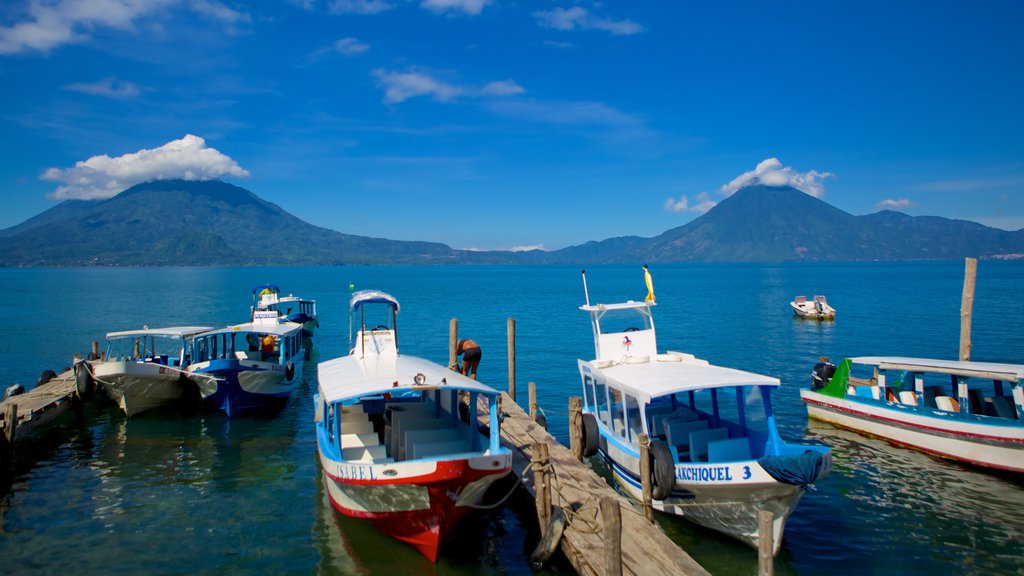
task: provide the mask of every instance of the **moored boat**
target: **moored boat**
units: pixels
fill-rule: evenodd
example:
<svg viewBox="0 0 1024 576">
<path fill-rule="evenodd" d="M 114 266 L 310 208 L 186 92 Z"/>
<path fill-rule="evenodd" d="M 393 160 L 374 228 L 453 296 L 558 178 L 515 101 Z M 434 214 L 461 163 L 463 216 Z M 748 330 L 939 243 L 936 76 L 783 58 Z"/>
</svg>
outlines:
<svg viewBox="0 0 1024 576">
<path fill-rule="evenodd" d="M 281 289 L 274 285 L 267 284 L 254 287 L 252 291 L 253 301 L 251 308 L 251 316 L 255 318 L 255 313 L 260 310 L 274 310 L 286 321 L 302 324 L 302 333 L 307 350 L 312 344 L 312 338 L 319 323 L 316 308 L 316 301 L 302 298 L 290 294 L 286 296 L 281 295 Z"/>
<path fill-rule="evenodd" d="M 785 443 L 777 433 L 770 397 L 781 382 L 776 378 L 710 364 L 689 354 L 674 352 L 659 353 L 652 313 L 655 304 L 649 279 L 647 301 L 591 305 L 589 301 L 579 308 L 590 315 L 595 345 L 594 360 L 577 360 L 583 387 L 585 452 L 598 452 L 609 463 L 616 481 L 632 498 L 641 499 L 640 434 L 648 435 L 654 479 L 653 507 L 734 537 L 756 548 L 758 544 L 758 511 L 772 510 L 774 554 L 779 550 L 786 521 L 809 486 L 825 477 L 831 471 L 831 453 L 828 447 Z"/>
<path fill-rule="evenodd" d="M 281 320 L 274 311 L 256 311 L 253 322 L 210 331 L 191 337 L 190 342 L 191 363 L 188 370 L 193 373 L 213 375 L 217 378 L 200 383 L 199 389 L 204 402 L 220 409 L 232 416 L 282 404 L 290 397 L 301 377 L 305 353 L 302 341 L 301 325 Z"/>
<path fill-rule="evenodd" d="M 836 366 L 823 361 L 816 364 L 812 372 L 812 387 L 801 389 L 800 394 L 810 417 L 937 456 L 990 469 L 1024 473 L 1024 389 L 1021 382 L 1024 377 L 1024 366 L 1015 364 L 899 357 L 850 357 Z"/>
<path fill-rule="evenodd" d="M 794 315 L 801 318 L 821 321 L 826 320 L 834 320 L 836 313 L 835 308 L 828 304 L 826 297 L 822 295 L 815 295 L 812 300 L 807 300 L 806 296 L 797 296 L 790 303 Z"/>
<path fill-rule="evenodd" d="M 209 380 L 211 376 L 188 372 L 189 357 L 186 348 L 189 338 L 213 328 L 202 326 L 182 326 L 113 332 L 106 334 L 107 348 L 103 358 L 89 361 L 92 375 L 110 397 L 129 417 L 154 408 L 179 401 L 195 391 L 199 382 Z"/>
<path fill-rule="evenodd" d="M 396 323 L 400 304 L 391 295 L 377 291 L 354 292 L 350 304 L 350 354 L 318 364 L 318 393 L 314 396 L 318 454 L 331 504 L 344 515 L 370 520 L 379 530 L 411 545 L 431 561 L 436 561 L 438 552 L 461 519 L 481 501 L 488 487 L 511 471 L 512 453 L 500 443 L 496 390 L 425 359 L 398 354 Z M 485 399 L 491 425 L 487 436 L 478 432 L 478 408 Z M 390 313 L 367 329 L 366 310 L 369 305 Z"/>
</svg>

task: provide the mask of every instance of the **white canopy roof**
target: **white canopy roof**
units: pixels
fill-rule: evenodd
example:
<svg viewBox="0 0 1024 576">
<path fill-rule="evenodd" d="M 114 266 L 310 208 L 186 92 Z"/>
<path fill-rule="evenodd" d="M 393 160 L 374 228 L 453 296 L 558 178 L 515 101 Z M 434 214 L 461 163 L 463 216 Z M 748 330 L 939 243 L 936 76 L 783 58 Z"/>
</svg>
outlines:
<svg viewBox="0 0 1024 576">
<path fill-rule="evenodd" d="M 200 333 L 214 329 L 212 327 L 202 326 L 181 326 L 179 327 L 149 328 L 138 330 L 111 332 L 106 335 L 107 340 L 126 338 L 133 338 L 147 336 L 167 338 L 175 338 L 182 339 Z"/>
<path fill-rule="evenodd" d="M 281 322 L 276 324 L 272 323 L 246 323 L 210 331 L 203 335 L 210 335 L 228 333 L 249 333 L 270 334 L 278 336 L 284 336 L 301 329 L 302 325 L 297 323 L 289 322 Z"/>
<path fill-rule="evenodd" d="M 376 290 L 362 290 L 353 293 L 350 302 L 350 310 L 353 314 L 362 304 L 377 303 L 383 303 L 393 307 L 397 314 L 400 310 L 400 305 L 396 298 L 387 293 Z"/>
<path fill-rule="evenodd" d="M 1015 364 L 931 359 L 904 357 L 869 356 L 863 357 L 849 358 L 854 364 L 877 365 L 880 369 L 891 370 L 903 370 L 913 372 L 926 372 L 951 374 L 971 377 L 988 378 L 1016 382 L 1024 378 L 1024 366 Z"/>
<path fill-rule="evenodd" d="M 695 362 L 665 362 L 652 360 L 644 363 L 631 364 L 627 363 L 614 365 L 606 368 L 598 368 L 590 363 L 592 369 L 605 375 L 611 385 L 635 396 L 643 402 L 648 402 L 651 398 L 702 389 L 738 386 L 769 386 L 778 387 L 780 383 L 779 379 L 736 369 Z"/>
<path fill-rule="evenodd" d="M 586 305 L 581 305 L 578 309 L 589 312 L 595 312 L 605 310 L 636 309 L 652 307 L 657 304 L 654 302 L 646 302 L 629 301 L 621 303 Z"/>
<path fill-rule="evenodd" d="M 328 402 L 342 401 L 368 395 L 439 388 L 464 390 L 493 396 L 499 393 L 492 388 L 440 365 L 418 357 L 399 355 L 368 355 L 362 358 L 354 355 L 349 355 L 323 362 L 318 365 L 318 376 L 321 398 Z M 421 372 L 427 378 L 424 386 L 414 386 L 414 377 Z M 397 381 L 398 387 L 393 386 Z"/>
</svg>

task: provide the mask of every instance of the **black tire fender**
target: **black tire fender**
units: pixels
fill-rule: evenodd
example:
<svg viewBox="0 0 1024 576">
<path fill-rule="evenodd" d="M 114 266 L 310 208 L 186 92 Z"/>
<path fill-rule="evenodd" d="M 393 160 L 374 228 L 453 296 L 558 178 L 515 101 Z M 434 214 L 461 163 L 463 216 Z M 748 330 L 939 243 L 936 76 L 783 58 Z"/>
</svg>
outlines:
<svg viewBox="0 0 1024 576">
<path fill-rule="evenodd" d="M 595 455 L 599 449 L 600 443 L 600 433 L 597 421 L 593 414 L 586 413 L 582 413 L 583 451 L 583 457 L 589 457 Z"/>
<path fill-rule="evenodd" d="M 77 395 L 84 400 L 90 399 L 95 391 L 96 383 L 89 364 L 85 362 L 79 362 L 74 365 L 73 370 L 75 378 Z"/>
<path fill-rule="evenodd" d="M 41 371 L 41 373 L 36 383 L 36 387 L 42 386 L 51 380 L 56 377 L 56 373 L 52 370 L 48 370 Z"/>
<path fill-rule="evenodd" d="M 663 500 L 670 495 L 675 484 L 675 464 L 670 450 L 665 442 L 661 440 L 652 440 L 650 444 L 650 458 L 652 477 L 652 500 Z"/>
</svg>

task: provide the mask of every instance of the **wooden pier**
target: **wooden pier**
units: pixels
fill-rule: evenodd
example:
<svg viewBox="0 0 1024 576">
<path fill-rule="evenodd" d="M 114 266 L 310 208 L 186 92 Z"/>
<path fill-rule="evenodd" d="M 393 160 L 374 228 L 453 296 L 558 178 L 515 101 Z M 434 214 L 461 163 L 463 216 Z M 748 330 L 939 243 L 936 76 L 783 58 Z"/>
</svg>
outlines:
<svg viewBox="0 0 1024 576">
<path fill-rule="evenodd" d="M 0 460 L 3 464 L 0 475 L 7 474 L 10 455 L 14 442 L 20 437 L 25 436 L 50 423 L 78 402 L 76 381 L 73 369 L 69 369 L 46 382 L 22 394 L 13 396 L 0 403 Z"/>
<path fill-rule="evenodd" d="M 612 574 L 647 576 L 662 574 L 703 576 L 709 573 L 679 547 L 630 500 L 620 494 L 538 424 L 504 392 L 501 398 L 501 412 L 506 415 L 501 424 L 502 443 L 513 450 L 513 472 L 520 477 L 524 488 L 538 500 L 538 514 L 542 532 L 548 523 L 548 516 L 541 510 L 545 492 L 549 493 L 551 504 L 567 512 L 568 521 L 561 539 L 561 550 L 579 574 L 601 576 Z M 615 510 L 607 509 L 610 502 L 619 513 L 620 523 L 606 523 L 603 517 L 615 518 Z M 546 482 L 542 479 L 539 498 L 536 478 L 543 478 L 541 467 L 549 471 Z M 621 558 L 621 565 L 615 566 L 616 558 Z M 542 464 L 545 451 L 548 465 Z M 528 472 L 533 461 L 532 473 Z"/>
</svg>

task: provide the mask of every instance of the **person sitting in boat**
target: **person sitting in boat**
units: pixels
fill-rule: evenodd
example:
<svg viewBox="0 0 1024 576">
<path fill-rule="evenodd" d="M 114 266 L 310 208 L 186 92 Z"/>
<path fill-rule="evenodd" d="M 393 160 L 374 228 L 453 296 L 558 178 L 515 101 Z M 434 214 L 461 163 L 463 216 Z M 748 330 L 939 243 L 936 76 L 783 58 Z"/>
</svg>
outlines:
<svg viewBox="0 0 1024 576">
<path fill-rule="evenodd" d="M 463 360 L 460 372 L 464 375 L 470 376 L 474 381 L 477 376 L 477 370 L 482 356 L 480 346 L 470 339 L 463 339 L 458 341 L 456 349 L 456 356 L 463 355 Z"/>
<path fill-rule="evenodd" d="M 276 340 L 275 336 L 271 334 L 267 334 L 262 337 L 261 342 L 261 352 L 266 356 L 271 356 L 275 354 Z"/>
</svg>

